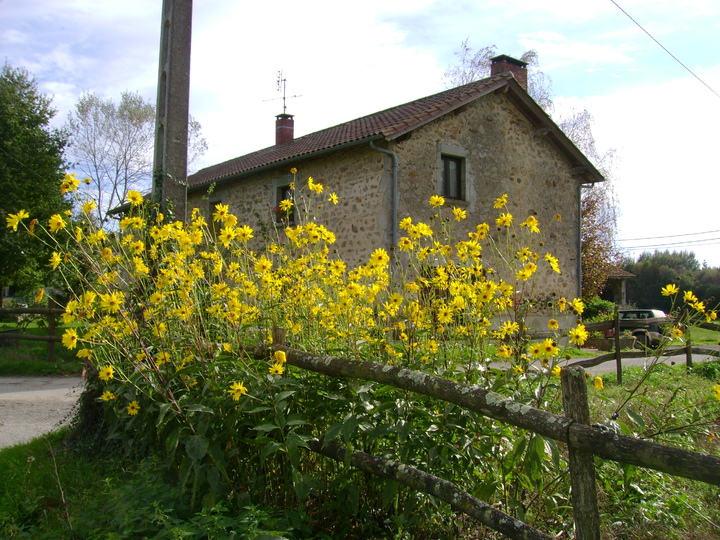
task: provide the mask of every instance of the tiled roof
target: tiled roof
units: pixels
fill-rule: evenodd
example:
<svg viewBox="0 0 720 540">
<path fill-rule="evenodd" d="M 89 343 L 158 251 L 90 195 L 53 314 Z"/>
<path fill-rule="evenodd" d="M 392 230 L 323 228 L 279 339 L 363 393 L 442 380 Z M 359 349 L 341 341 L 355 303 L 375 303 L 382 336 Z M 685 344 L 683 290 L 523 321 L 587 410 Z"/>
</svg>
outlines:
<svg viewBox="0 0 720 540">
<path fill-rule="evenodd" d="M 512 77 L 511 73 L 504 73 L 477 81 L 360 118 L 323 130 L 300 137 L 280 146 L 274 146 L 205 168 L 188 177 L 190 188 L 249 172 L 264 167 L 354 143 L 372 139 L 384 138 L 390 140 L 400 136 L 459 107 L 507 84 Z"/>
<path fill-rule="evenodd" d="M 612 266 L 606 269 L 606 274 L 607 278 L 621 279 L 626 278 L 631 278 L 635 277 L 635 275 L 620 268 L 616 266 Z"/>
</svg>

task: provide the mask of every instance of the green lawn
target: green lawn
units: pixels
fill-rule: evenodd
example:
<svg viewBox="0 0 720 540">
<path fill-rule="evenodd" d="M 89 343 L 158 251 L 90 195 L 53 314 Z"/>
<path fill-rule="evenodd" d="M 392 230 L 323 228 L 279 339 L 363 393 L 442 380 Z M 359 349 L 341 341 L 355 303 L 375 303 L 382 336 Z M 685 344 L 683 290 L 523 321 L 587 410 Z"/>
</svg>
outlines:
<svg viewBox="0 0 720 540">
<path fill-rule="evenodd" d="M 82 369 L 82 362 L 74 356 L 76 351 L 67 350 L 59 341 L 54 344 L 55 362 L 47 362 L 47 342 L 37 341 L 19 340 L 14 343 L 0 342 L 0 376 L 30 376 L 66 375 L 70 373 L 79 373 Z M 47 328 L 38 327 L 36 323 L 23 331 L 15 325 L 5 324 L 0 324 L 0 331 L 10 330 L 31 335 L 48 336 Z M 56 335 L 61 335 L 63 330 L 59 327 L 56 331 Z"/>
</svg>

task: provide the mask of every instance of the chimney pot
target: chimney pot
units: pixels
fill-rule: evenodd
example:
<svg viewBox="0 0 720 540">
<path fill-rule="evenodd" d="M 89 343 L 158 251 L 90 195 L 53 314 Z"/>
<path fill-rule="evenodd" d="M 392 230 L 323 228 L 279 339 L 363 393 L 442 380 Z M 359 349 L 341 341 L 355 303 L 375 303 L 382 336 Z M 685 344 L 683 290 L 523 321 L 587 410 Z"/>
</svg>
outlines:
<svg viewBox="0 0 720 540">
<path fill-rule="evenodd" d="M 527 91 L 528 82 L 527 77 L 527 62 L 516 59 L 506 55 L 500 55 L 491 59 L 491 77 L 506 72 L 511 72 L 519 84 Z"/>
<path fill-rule="evenodd" d="M 285 144 L 294 140 L 294 119 L 293 115 L 283 113 L 276 116 L 276 147 Z"/>
</svg>

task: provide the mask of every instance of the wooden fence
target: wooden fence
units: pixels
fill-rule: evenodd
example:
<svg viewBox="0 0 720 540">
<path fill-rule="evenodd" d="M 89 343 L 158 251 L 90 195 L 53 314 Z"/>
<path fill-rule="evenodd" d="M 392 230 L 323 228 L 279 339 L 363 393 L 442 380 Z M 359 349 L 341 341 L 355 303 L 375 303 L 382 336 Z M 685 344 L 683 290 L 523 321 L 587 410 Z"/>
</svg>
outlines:
<svg viewBox="0 0 720 540">
<path fill-rule="evenodd" d="M 55 343 L 60 342 L 62 338 L 56 335 L 56 316 L 62 314 L 66 310 L 59 308 L 26 308 L 0 308 L 0 315 L 5 314 L 12 314 L 21 315 L 25 314 L 36 315 L 46 315 L 48 324 L 47 327 L 48 335 L 42 336 L 28 334 L 15 332 L 0 332 L 0 340 L 19 340 L 42 341 L 47 342 L 47 362 L 55 362 Z"/>
<path fill-rule="evenodd" d="M 656 470 L 669 474 L 720 486 L 720 457 L 671 447 L 615 433 L 602 426 L 589 424 L 586 378 L 582 366 L 570 366 L 563 369 L 561 376 L 565 415 L 561 416 L 514 401 L 484 388 L 455 382 L 429 374 L 380 363 L 328 356 L 320 356 L 284 347 L 284 332 L 274 332 L 274 350 L 284 350 L 290 365 L 332 377 L 358 379 L 375 382 L 452 403 L 482 415 L 561 442 L 568 446 L 572 505 L 577 540 L 600 540 L 600 522 L 595 481 L 594 456 Z M 334 441 L 325 442 L 320 438 L 307 443 L 310 450 L 343 463 L 349 463 L 363 471 L 396 481 L 445 501 L 457 510 L 466 513 L 484 525 L 513 539 L 547 539 L 551 537 L 479 500 L 452 483 L 396 461 L 349 449 Z M 589 359 L 597 364 L 616 358 L 614 353 L 600 357 L 606 360 Z M 267 358 L 268 350 L 257 349 L 257 358 Z"/>
</svg>

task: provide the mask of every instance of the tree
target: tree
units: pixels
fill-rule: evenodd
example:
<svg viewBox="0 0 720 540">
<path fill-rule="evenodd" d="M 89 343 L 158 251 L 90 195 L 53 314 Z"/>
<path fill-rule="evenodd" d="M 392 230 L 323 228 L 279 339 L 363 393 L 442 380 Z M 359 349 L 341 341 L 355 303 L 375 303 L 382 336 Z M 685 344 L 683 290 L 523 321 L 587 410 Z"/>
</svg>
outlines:
<svg viewBox="0 0 720 540">
<path fill-rule="evenodd" d="M 65 132 L 50 127 L 50 122 L 56 112 L 51 106 L 51 99 L 38 91 L 36 80 L 24 68 L 15 68 L 6 63 L 0 73 L 0 190 L 2 194 L 0 205 L 0 217 L 3 225 L 0 229 L 0 298 L 3 287 L 13 285 L 23 290 L 30 290 L 45 282 L 49 271 L 47 261 L 51 251 L 28 235 L 16 233 L 4 226 L 9 215 L 24 210 L 41 222 L 46 222 L 51 215 L 70 209 L 59 190 L 65 164 L 63 155 L 66 144 Z"/>
<path fill-rule="evenodd" d="M 104 100 L 91 93 L 85 93 L 79 99 L 74 112 L 69 114 L 66 127 L 70 137 L 69 154 L 83 175 L 90 177 L 91 181 L 83 187 L 83 197 L 97 203 L 99 220 L 102 224 L 108 220 L 108 211 L 122 204 L 125 200 L 129 190 L 146 191 L 151 187 L 155 130 L 155 106 L 137 93 L 123 92 L 117 105 L 110 99 Z M 193 165 L 207 149 L 206 141 L 202 136 L 200 123 L 191 118 L 189 124 L 188 164 Z"/>
<path fill-rule="evenodd" d="M 623 265 L 624 269 L 636 276 L 628 281 L 627 290 L 629 300 L 640 308 L 659 309 L 669 312 L 671 307 L 672 298 L 661 295 L 661 288 L 669 284 L 675 284 L 682 290 L 692 290 L 702 298 L 705 298 L 704 291 L 698 291 L 696 287 L 700 270 L 700 265 L 693 253 L 688 251 L 673 252 L 667 251 L 644 252 L 638 257 L 637 261 L 625 260 Z"/>
<path fill-rule="evenodd" d="M 619 264 L 620 256 L 616 243 L 617 221 L 615 194 L 612 183 L 612 168 L 615 152 L 612 148 L 601 155 L 597 150 L 592 130 L 592 116 L 586 108 L 557 118 L 556 123 L 608 180 L 584 191 L 581 204 L 582 224 L 582 296 L 587 299 L 600 294 L 606 284 L 608 268 Z M 446 85 L 453 86 L 464 84 L 489 76 L 491 69 L 491 59 L 498 54 L 494 45 L 481 48 L 474 52 L 469 46 L 467 38 L 462 43 L 459 51 L 455 53 L 459 64 L 449 67 L 445 74 Z M 553 103 L 550 78 L 539 69 L 539 55 L 535 50 L 524 52 L 520 59 L 528 64 L 528 93 L 548 114 L 552 114 L 555 108 Z"/>
</svg>

